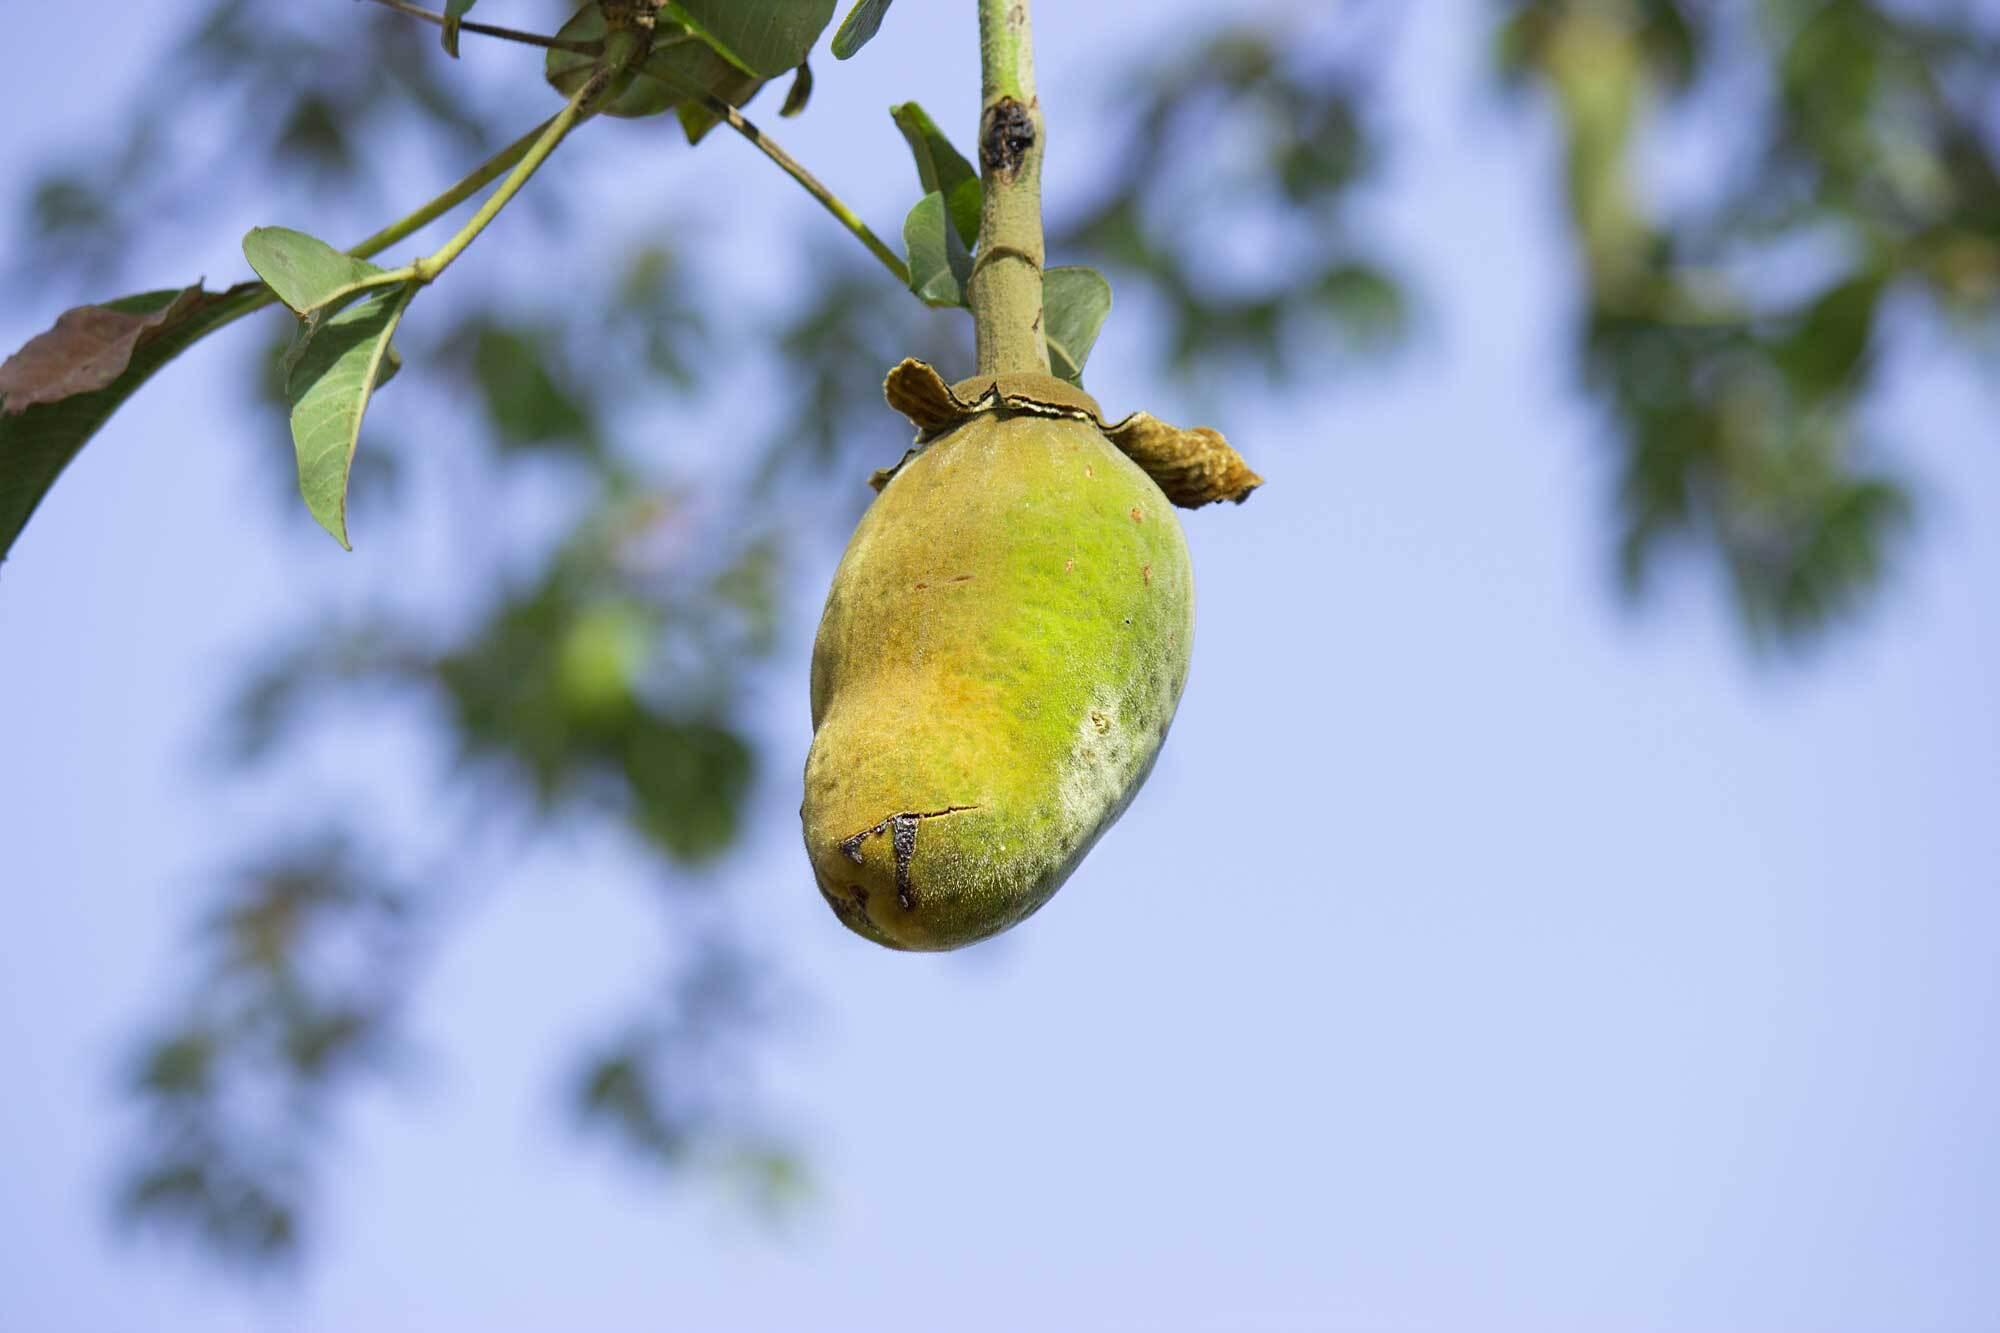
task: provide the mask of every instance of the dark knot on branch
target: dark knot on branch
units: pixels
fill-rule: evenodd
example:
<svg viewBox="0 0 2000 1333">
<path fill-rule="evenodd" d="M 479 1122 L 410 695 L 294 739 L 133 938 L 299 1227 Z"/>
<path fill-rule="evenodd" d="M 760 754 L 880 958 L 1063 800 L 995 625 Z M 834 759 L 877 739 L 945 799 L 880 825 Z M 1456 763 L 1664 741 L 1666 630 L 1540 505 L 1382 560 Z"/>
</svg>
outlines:
<svg viewBox="0 0 2000 1333">
<path fill-rule="evenodd" d="M 1017 172 L 1026 153 L 1035 144 L 1036 132 L 1028 108 L 1016 99 L 1006 96 L 988 108 L 983 119 L 979 150 L 982 168 L 990 175 L 1009 179 Z"/>
</svg>

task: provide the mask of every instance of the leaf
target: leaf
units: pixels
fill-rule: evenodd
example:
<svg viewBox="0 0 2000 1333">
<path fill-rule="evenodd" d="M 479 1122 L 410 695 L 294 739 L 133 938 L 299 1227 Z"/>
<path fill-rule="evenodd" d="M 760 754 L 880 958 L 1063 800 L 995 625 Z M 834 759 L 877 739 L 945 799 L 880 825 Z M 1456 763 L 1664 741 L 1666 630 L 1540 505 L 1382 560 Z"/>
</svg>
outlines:
<svg viewBox="0 0 2000 1333">
<path fill-rule="evenodd" d="M 639 118 L 664 112 L 675 104 L 679 96 L 649 81 L 643 84 L 634 72 L 627 72 L 614 81 L 610 95 L 599 104 L 598 113 L 623 118 Z M 575 51 L 550 48 L 544 62 L 544 80 L 566 97 L 573 95 L 587 82 L 598 63 L 597 57 Z M 597 3 L 588 3 L 571 16 L 554 36 L 569 43 L 602 43 L 608 33 L 604 14 Z"/>
<path fill-rule="evenodd" d="M 586 404 L 568 391 L 550 368 L 551 361 L 560 362 L 561 339 L 550 331 L 525 327 L 514 327 L 495 321 L 480 321 L 460 333 L 472 343 L 472 371 L 501 446 L 523 446 L 559 442 L 594 452 L 597 434 L 593 417 Z"/>
<path fill-rule="evenodd" d="M 1401 334 L 1407 319 L 1403 297 L 1393 277 L 1365 263 L 1341 262 L 1325 270 L 1312 285 L 1311 296 L 1326 313 L 1341 323 L 1359 343 L 1387 344 Z"/>
<path fill-rule="evenodd" d="M 711 43 L 751 71 L 767 79 L 781 75 L 803 63 L 832 16 L 835 0 L 684 0 L 664 7 L 661 13 L 686 21 Z"/>
<path fill-rule="evenodd" d="M 1044 275 L 1044 337 L 1053 374 L 1080 386 L 1083 367 L 1112 305 L 1112 293 L 1108 282 L 1096 269 L 1072 266 L 1047 269 Z"/>
<path fill-rule="evenodd" d="M 907 215 L 904 227 L 912 291 L 929 305 L 944 307 L 961 306 L 966 304 L 965 289 L 971 274 L 971 256 L 946 218 L 944 195 L 934 191 L 926 195 Z"/>
<path fill-rule="evenodd" d="M 764 79 L 731 66 L 700 42 L 690 42 L 665 53 L 656 51 L 641 75 L 656 75 L 674 83 L 695 82 L 705 91 L 731 106 L 741 107 L 764 85 Z M 706 105 L 692 98 L 682 98 L 676 113 L 689 144 L 698 143 L 721 119 Z"/>
<path fill-rule="evenodd" d="M 1776 364 L 1805 396 L 1815 398 L 1836 396 L 1854 389 L 1869 347 L 1876 310 L 1885 286 L 1881 273 L 1868 271 L 1835 284 L 1809 304 L 1795 330 L 1775 344 L 1774 357 Z"/>
<path fill-rule="evenodd" d="M 459 23 L 463 15 L 473 7 L 477 0 L 446 0 L 441 38 L 443 49 L 452 58 L 458 58 Z"/>
<path fill-rule="evenodd" d="M 396 294 L 356 304 L 331 317 L 315 331 L 309 329 L 293 354 L 287 385 L 301 492 L 313 516 L 344 548 L 351 549 L 346 530 L 346 503 L 349 477 L 362 421 L 372 393 L 394 373 L 390 341 L 415 290 L 412 284 Z"/>
<path fill-rule="evenodd" d="M 890 6 L 891 0 L 858 0 L 837 30 L 831 45 L 832 52 L 837 59 L 844 60 L 851 58 L 876 35 L 880 25 Z"/>
<path fill-rule="evenodd" d="M 8 554 L 39 501 L 71 459 L 122 403 L 160 367 L 208 333 L 261 306 L 268 298 L 263 283 L 247 283 L 218 294 L 195 288 L 151 292 L 69 312 L 0 367 L 0 501 L 0 559 Z M 141 326 L 126 345 L 123 338 L 78 340 L 77 328 L 84 323 L 101 331 L 110 327 L 86 311 L 126 317 L 117 325 L 130 334 L 133 316 Z M 91 364 L 86 373 L 73 358 L 80 351 Z M 44 359 L 67 348 L 70 354 Z"/>
<path fill-rule="evenodd" d="M 705 93 L 735 106 L 744 105 L 766 80 L 738 66 L 685 27 L 677 28 L 664 15 L 651 52 L 639 68 L 620 76 L 601 113 L 622 118 L 644 118 L 678 108 L 689 142 L 695 142 L 717 121 L 712 112 L 695 105 Z M 545 79 L 564 96 L 573 95 L 590 76 L 597 63 L 595 57 L 575 52 L 551 49 L 545 60 Z M 564 41 L 601 42 L 608 31 L 603 14 L 595 3 L 578 11 L 557 33 Z"/>
<path fill-rule="evenodd" d="M 983 193 L 978 174 L 916 102 L 910 102 L 891 108 L 891 115 L 910 147 L 924 192 L 941 192 L 947 200 L 956 232 L 968 248 L 977 244 Z"/>
<path fill-rule="evenodd" d="M 813 77 L 808 63 L 802 63 L 797 69 L 792 83 L 780 108 L 779 115 L 784 118 L 796 117 L 806 109 L 813 89 Z"/>
<path fill-rule="evenodd" d="M 243 253 L 253 269 L 289 308 L 303 318 L 311 318 L 315 311 L 371 287 L 398 281 L 376 265 L 346 254 L 312 235 L 281 227 L 262 227 L 251 230 L 243 239 Z"/>
<path fill-rule="evenodd" d="M 627 723 L 620 737 L 622 768 L 634 799 L 633 821 L 642 833 L 677 860 L 692 863 L 715 857 L 734 841 L 742 816 L 745 795 L 754 770 L 754 756 L 744 739 L 725 727 L 702 721 L 643 714 Z"/>
</svg>

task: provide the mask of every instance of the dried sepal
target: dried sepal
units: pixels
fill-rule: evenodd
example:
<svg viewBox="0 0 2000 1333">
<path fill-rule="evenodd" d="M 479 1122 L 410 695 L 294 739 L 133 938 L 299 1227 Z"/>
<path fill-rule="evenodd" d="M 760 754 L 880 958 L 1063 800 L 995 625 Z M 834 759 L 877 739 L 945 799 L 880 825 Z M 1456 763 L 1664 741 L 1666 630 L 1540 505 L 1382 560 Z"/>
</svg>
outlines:
<svg viewBox="0 0 2000 1333">
<path fill-rule="evenodd" d="M 1241 504 L 1263 481 L 1218 431 L 1205 427 L 1177 428 L 1144 412 L 1135 412 L 1105 432 L 1113 444 L 1142 468 L 1175 506 L 1190 509 L 1225 500 Z"/>
<path fill-rule="evenodd" d="M 932 439 L 985 412 L 1006 411 L 1087 420 L 1096 425 L 1114 446 L 1133 460 L 1177 507 L 1194 508 L 1223 499 L 1240 503 L 1263 482 L 1219 432 L 1206 427 L 1179 429 L 1144 412 L 1135 412 L 1115 424 L 1107 421 L 1095 400 L 1075 386 L 1050 375 L 1026 374 L 976 377 L 951 386 L 927 363 L 908 357 L 890 371 L 884 385 L 885 399 L 918 429 L 917 444 L 898 464 L 872 474 L 870 484 L 877 492 Z"/>
</svg>

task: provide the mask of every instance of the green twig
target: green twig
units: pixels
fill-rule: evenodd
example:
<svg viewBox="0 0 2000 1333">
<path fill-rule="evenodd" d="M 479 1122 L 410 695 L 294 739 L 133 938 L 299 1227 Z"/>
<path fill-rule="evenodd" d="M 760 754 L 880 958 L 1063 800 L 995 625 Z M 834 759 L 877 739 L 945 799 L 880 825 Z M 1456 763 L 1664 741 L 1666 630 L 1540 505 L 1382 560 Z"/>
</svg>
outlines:
<svg viewBox="0 0 2000 1333">
<path fill-rule="evenodd" d="M 601 54 L 599 44 L 575 41 L 460 19 L 457 25 L 462 31 L 499 38 L 519 43 L 591 56 Z M 401 13 L 443 27 L 447 21 L 446 15 L 422 8 L 405 0 L 374 0 L 374 2 Z"/>
<path fill-rule="evenodd" d="M 551 117 L 498 152 L 452 187 L 414 212 L 352 246 L 347 252 L 357 258 L 369 258 L 426 226 L 499 177 L 523 158 L 552 126 L 557 117 Z"/>
<path fill-rule="evenodd" d="M 716 114 L 795 180 L 853 235 L 905 286 L 909 281 L 909 271 L 904 261 L 877 236 L 858 215 L 777 144 L 720 97 L 708 93 L 703 99 L 709 110 Z"/>
<path fill-rule="evenodd" d="M 487 159 L 459 182 L 412 213 L 350 247 L 345 253 L 366 260 L 422 229 L 484 187 L 522 159 L 553 125 L 557 117 L 552 117 Z M 275 293 L 258 279 L 229 289 L 229 299 L 241 305 L 214 323 L 211 332 L 276 302 Z"/>
<path fill-rule="evenodd" d="M 430 283 L 449 266 L 511 200 L 569 132 L 588 112 L 588 105 L 606 88 L 614 72 L 610 65 L 598 67 L 559 112 L 547 122 L 498 188 L 484 201 L 471 219 L 439 250 L 413 263 L 414 281 Z"/>
<path fill-rule="evenodd" d="M 878 237 L 856 213 L 786 151 L 722 98 L 666 71 L 648 70 L 649 74 L 686 95 L 698 98 L 707 109 L 747 140 L 800 185 L 869 250 L 876 259 L 906 287 L 909 282 L 909 270 L 901 257 Z"/>
<path fill-rule="evenodd" d="M 983 189 L 980 234 L 968 295 L 974 318 L 979 374 L 1049 372 L 1049 362 L 1043 335 L 1043 271 L 1045 255 L 1040 192 L 1043 122 L 1035 90 L 1028 0 L 979 0 L 982 88 L 979 152 Z"/>
</svg>

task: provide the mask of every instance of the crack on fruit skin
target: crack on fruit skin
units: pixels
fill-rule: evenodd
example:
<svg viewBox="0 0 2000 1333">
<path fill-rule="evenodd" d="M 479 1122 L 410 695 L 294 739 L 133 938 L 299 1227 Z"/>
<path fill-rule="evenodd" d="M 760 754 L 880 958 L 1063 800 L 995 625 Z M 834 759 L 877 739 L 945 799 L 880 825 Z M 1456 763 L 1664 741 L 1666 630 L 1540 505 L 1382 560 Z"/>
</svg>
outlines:
<svg viewBox="0 0 2000 1333">
<path fill-rule="evenodd" d="M 890 832 L 895 865 L 895 884 L 899 903 L 907 912 L 916 909 L 916 895 L 910 872 L 915 849 L 917 829 L 921 821 L 979 809 L 978 805 L 963 805 L 927 812 L 902 812 L 895 814 L 841 842 L 838 850 L 855 864 L 864 864 L 860 846 L 864 841 L 885 831 Z M 866 896 L 864 891 L 861 895 L 865 915 Z"/>
<path fill-rule="evenodd" d="M 899 815 L 892 822 L 891 834 L 895 866 L 895 880 L 898 902 L 907 912 L 915 908 L 915 894 L 910 878 L 910 864 L 914 854 L 918 821 L 915 816 Z"/>
<path fill-rule="evenodd" d="M 1035 142 L 1035 129 L 1027 107 L 1013 97 L 999 99 L 986 113 L 980 143 L 981 164 L 990 173 L 1003 179 L 1010 178 L 1018 172 L 1022 159 Z"/>
</svg>

